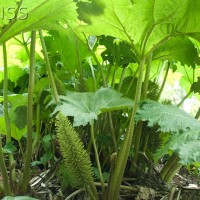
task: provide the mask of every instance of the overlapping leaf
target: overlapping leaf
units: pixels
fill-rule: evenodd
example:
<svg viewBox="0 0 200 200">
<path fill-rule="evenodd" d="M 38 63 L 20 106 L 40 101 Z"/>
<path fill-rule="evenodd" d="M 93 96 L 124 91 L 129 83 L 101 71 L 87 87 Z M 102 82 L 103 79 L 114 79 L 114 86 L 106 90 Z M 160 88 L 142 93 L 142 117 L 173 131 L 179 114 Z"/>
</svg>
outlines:
<svg viewBox="0 0 200 200">
<path fill-rule="evenodd" d="M 52 31 L 50 32 L 50 36 L 46 37 L 45 38 L 47 44 L 47 48 L 50 53 L 51 56 L 54 56 L 58 54 L 63 64 L 63 67 L 68 69 L 68 71 L 73 71 L 73 74 L 75 69 L 79 64 L 79 62 L 80 62 L 88 56 L 89 52 L 87 45 L 82 42 L 78 37 L 71 29 L 66 29 L 68 30 L 58 31 Z"/>
<path fill-rule="evenodd" d="M 193 83 L 191 87 L 191 91 L 193 91 L 195 93 L 199 93 L 200 95 L 200 77 L 198 77 L 196 82 Z"/>
<path fill-rule="evenodd" d="M 192 130 L 186 131 L 182 133 L 178 133 L 171 135 L 168 142 L 166 143 L 162 149 L 158 150 L 158 152 L 154 155 L 158 158 L 162 157 L 163 155 L 168 154 L 168 151 L 171 150 L 177 153 L 179 156 L 182 164 L 192 164 L 198 162 L 200 162 L 200 148 L 199 150 L 200 142 L 200 130 L 198 129 L 194 130 Z"/>
<path fill-rule="evenodd" d="M 165 60 L 179 61 L 184 65 L 192 66 L 193 67 L 200 64 L 200 59 L 199 54 L 195 46 L 192 42 L 192 41 L 187 38 L 173 38 L 155 51 L 153 57 L 153 59 L 157 59 L 159 58 Z"/>
<path fill-rule="evenodd" d="M 15 124 L 15 123 L 12 122 L 10 125 L 11 125 L 11 135 L 14 139 L 19 140 L 23 137 L 22 136 L 26 134 L 26 126 L 22 129 L 17 128 Z M 0 125 L 1 123 L 0 130 L 0 134 L 6 135 L 7 133 L 6 125 L 5 123 L 5 119 L 4 117 L 0 117 Z"/>
<path fill-rule="evenodd" d="M 17 140 L 18 140 L 26 133 L 26 129 L 25 129 L 27 122 L 26 123 L 27 113 L 27 93 L 23 94 L 16 94 L 8 95 L 8 101 L 10 106 L 9 109 L 9 115 L 11 123 L 11 136 Z M 1 123 L 0 129 L 0 133 L 6 135 L 6 126 L 4 116 L 2 112 L 2 116 L 0 113 L 0 125 Z M 0 102 L 3 102 L 3 98 L 4 97 L 0 96 Z M 3 105 L 2 108 L 3 110 Z"/>
<path fill-rule="evenodd" d="M 59 111 L 65 115 L 66 116 L 73 116 L 74 118 L 74 126 L 86 125 L 91 122 L 97 119 L 97 116 L 101 113 L 109 111 L 127 108 L 129 108 L 133 106 L 133 101 L 125 97 L 120 93 L 110 88 L 101 88 L 94 93 L 90 92 L 78 93 L 80 92 L 68 92 L 66 96 L 60 96 L 61 99 L 63 103 L 55 108 L 54 112 L 53 114 Z"/>
<path fill-rule="evenodd" d="M 20 77 L 25 74 L 27 73 L 25 68 L 21 68 L 17 66 L 11 66 L 8 68 L 8 72 L 9 76 L 8 75 L 9 80 L 16 83 L 19 78 Z M 3 81 L 4 77 L 4 73 L 2 69 L 2 72 L 0 69 L 0 82 Z"/>
<path fill-rule="evenodd" d="M 106 48 L 106 50 L 101 53 L 102 57 L 104 61 L 107 60 L 113 65 L 114 64 L 118 66 L 122 66 L 125 67 L 130 63 L 134 63 L 136 59 L 135 60 L 135 56 L 131 50 L 131 46 L 127 43 L 124 42 L 120 40 L 118 40 L 112 37 L 106 36 L 108 37 L 102 36 L 100 39 L 100 45 L 104 45 Z"/>
<path fill-rule="evenodd" d="M 161 131 L 166 132 L 175 132 L 184 131 L 188 129 L 194 130 L 195 129 L 200 128 L 200 122 L 194 118 L 189 115 L 189 114 L 173 105 L 164 105 L 158 102 L 153 101 L 149 100 L 146 100 L 141 107 L 136 115 L 136 120 L 148 121 L 148 126 L 153 127 L 151 126 L 157 125 L 159 126 Z"/>
<path fill-rule="evenodd" d="M 77 16 L 76 9 L 76 5 L 73 0 L 62 0 L 64 1 L 56 0 L 39 0 L 35 1 L 29 0 L 21 0 L 20 3 L 16 3 L 16 1 L 8 1 L 0 0 L 0 4 L 8 13 L 4 16 L 4 20 L 0 23 L 0 27 L 2 30 L 0 33 L 0 44 L 5 41 L 18 34 L 21 32 L 31 31 L 30 30 L 42 28 L 43 29 L 53 29 L 53 27 L 57 26 L 59 22 L 69 23 L 72 25 L 76 20 Z M 15 13 L 18 9 L 18 13 L 15 15 L 12 14 L 12 20 L 10 15 L 9 17 L 7 8 L 12 7 L 12 12 Z M 20 8 L 23 8 L 23 12 L 20 12 Z"/>
<path fill-rule="evenodd" d="M 136 120 L 148 121 L 148 126 L 152 127 L 158 125 L 162 132 L 171 132 L 170 137 L 164 147 L 159 150 L 155 155 L 158 158 L 162 157 L 163 155 L 168 154 L 169 150 L 171 150 L 179 155 L 182 164 L 191 164 L 196 162 L 200 162 L 200 152 L 199 148 L 200 142 L 200 122 L 182 110 L 174 106 L 170 105 L 163 105 L 157 102 L 149 100 L 143 101 L 143 103 L 138 112 L 136 116 Z"/>
<path fill-rule="evenodd" d="M 98 5 L 95 0 L 88 4 L 88 9 L 83 9 L 86 3 L 78 4 L 80 16 L 78 17 L 87 23 L 79 27 L 77 30 L 96 35 L 101 35 L 103 34 L 112 36 L 126 41 L 130 43 L 134 43 L 139 53 L 145 45 L 146 52 L 155 47 L 155 45 L 163 43 L 165 39 L 169 39 L 174 36 L 183 35 L 189 35 L 192 37 L 199 38 L 200 28 L 200 24 L 198 23 L 200 15 L 200 1 L 182 0 L 165 0 L 167 1 L 159 0 L 150 1 L 144 0 L 137 0 L 133 1 L 129 0 L 98 0 Z M 99 11 L 98 14 L 94 12 L 95 9 Z"/>
</svg>

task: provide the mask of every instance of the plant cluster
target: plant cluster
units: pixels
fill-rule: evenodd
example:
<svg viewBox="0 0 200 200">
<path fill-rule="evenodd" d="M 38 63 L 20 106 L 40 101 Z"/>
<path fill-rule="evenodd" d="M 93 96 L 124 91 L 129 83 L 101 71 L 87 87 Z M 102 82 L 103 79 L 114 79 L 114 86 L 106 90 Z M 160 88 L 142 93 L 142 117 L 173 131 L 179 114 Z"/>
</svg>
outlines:
<svg viewBox="0 0 200 200">
<path fill-rule="evenodd" d="M 28 195 L 31 189 L 29 182 L 38 166 L 48 169 L 55 164 L 55 158 L 63 157 L 63 164 L 59 164 L 57 178 L 59 174 L 65 173 L 60 181 L 65 190 L 71 188 L 83 191 L 93 200 L 103 199 L 116 200 L 120 197 L 120 190 L 127 187 L 123 185 L 123 179 L 128 178 L 134 178 L 146 173 L 152 174 L 153 165 L 157 164 L 166 154 L 168 159 L 159 173 L 162 180 L 166 183 L 170 183 L 176 173 L 183 165 L 199 167 L 200 161 L 200 134 L 199 109 L 194 118 L 179 108 L 190 95 L 200 96 L 200 67 L 199 47 L 200 29 L 199 18 L 200 2 L 189 0 L 166 1 L 158 0 L 151 1 L 141 0 L 118 0 L 114 1 L 100 0 L 62 0 L 41 0 L 29 2 L 24 0 L 8 1 L 0 0 L 2 7 L 7 10 L 12 7 L 12 13 L 15 17 L 10 18 L 10 12 L 4 12 L 4 16 L 0 20 L 0 44 L 2 48 L 2 65 L 0 72 L 0 170 L 2 175 L 1 196 L 7 196 Z M 177 105 L 173 105 L 168 101 L 162 101 L 161 96 L 170 71 L 186 74 L 183 84 L 187 86 L 188 93 Z M 15 59 L 11 60 L 12 51 L 10 47 L 15 46 Z M 157 82 L 158 76 L 164 74 L 162 83 Z M 26 13 L 21 11 L 25 8 Z"/>
</svg>

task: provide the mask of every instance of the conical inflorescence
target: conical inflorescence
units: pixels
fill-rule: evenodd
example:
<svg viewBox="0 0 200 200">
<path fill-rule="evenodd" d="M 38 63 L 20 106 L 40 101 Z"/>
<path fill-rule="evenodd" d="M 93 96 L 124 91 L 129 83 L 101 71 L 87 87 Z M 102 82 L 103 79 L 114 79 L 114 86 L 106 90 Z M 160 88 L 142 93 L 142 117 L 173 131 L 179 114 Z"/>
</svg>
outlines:
<svg viewBox="0 0 200 200">
<path fill-rule="evenodd" d="M 86 187 L 92 184 L 93 183 L 93 179 L 92 174 L 93 176 L 92 168 L 89 156 L 84 148 L 83 144 L 80 139 L 78 135 L 69 121 L 66 117 L 59 113 L 57 117 L 56 123 L 57 129 L 57 136 L 60 144 L 60 148 L 63 156 L 64 157 L 64 161 L 66 168 L 67 171 L 71 177 L 73 186 L 78 187 Z"/>
</svg>

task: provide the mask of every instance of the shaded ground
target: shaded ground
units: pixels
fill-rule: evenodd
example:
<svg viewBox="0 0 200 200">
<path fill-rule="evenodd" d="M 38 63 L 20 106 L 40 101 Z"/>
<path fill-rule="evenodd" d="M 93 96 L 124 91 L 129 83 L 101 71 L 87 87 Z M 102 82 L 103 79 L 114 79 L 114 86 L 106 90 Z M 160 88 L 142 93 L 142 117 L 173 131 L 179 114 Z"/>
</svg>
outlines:
<svg viewBox="0 0 200 200">
<path fill-rule="evenodd" d="M 200 200 L 200 189 L 199 185 L 200 180 L 198 176 L 193 173 L 188 171 L 184 166 L 174 178 L 172 183 L 168 186 L 166 185 L 160 180 L 159 175 L 150 176 L 146 174 L 139 178 L 141 179 L 125 179 L 122 186 L 119 200 L 181 200 Z M 76 200 L 87 200 L 88 198 L 83 190 L 78 190 L 74 191 L 69 187 L 65 190 L 61 188 L 60 180 L 55 176 L 57 169 L 55 166 L 54 169 L 49 170 L 41 172 L 38 176 L 34 177 L 31 181 L 31 190 L 32 196 L 42 200 L 66 200 L 71 199 Z M 100 189 L 100 184 L 96 183 L 98 189 Z"/>
</svg>

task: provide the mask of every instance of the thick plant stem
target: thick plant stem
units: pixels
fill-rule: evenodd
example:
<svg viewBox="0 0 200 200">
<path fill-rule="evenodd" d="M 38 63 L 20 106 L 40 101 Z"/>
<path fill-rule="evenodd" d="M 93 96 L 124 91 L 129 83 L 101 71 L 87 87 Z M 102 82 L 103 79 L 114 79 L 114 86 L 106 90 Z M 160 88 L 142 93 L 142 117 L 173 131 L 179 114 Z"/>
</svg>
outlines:
<svg viewBox="0 0 200 200">
<path fill-rule="evenodd" d="M 107 186 L 106 195 L 106 200 L 108 198 L 110 186 L 111 180 L 111 178 L 113 174 L 114 169 L 117 156 L 117 153 L 116 152 L 114 153 L 110 156 L 110 162 L 111 162 L 110 166 L 109 177 Z"/>
<path fill-rule="evenodd" d="M 133 163 L 134 161 L 135 165 L 133 165 L 133 174 L 135 174 L 137 168 L 136 168 L 138 160 L 139 152 L 140 143 L 141 139 L 143 123 L 144 122 L 140 121 L 137 126 L 135 137 L 134 148 L 134 156 Z M 142 88 L 143 90 L 141 96 L 141 100 L 145 100 L 147 96 L 148 87 L 150 74 L 151 66 L 152 57 L 152 53 L 151 53 L 148 59 L 147 64 L 145 75 L 144 83 L 143 84 L 143 88 Z M 146 137 L 148 137 L 147 134 Z"/>
<path fill-rule="evenodd" d="M 10 142 L 11 140 L 11 130 L 9 117 L 8 110 L 8 73 L 7 58 L 7 54 L 6 45 L 4 42 L 3 46 L 3 50 L 4 64 L 4 85 L 3 89 L 4 105 L 4 115 L 6 127 L 6 133 L 7 131 L 6 138 L 6 142 Z"/>
<path fill-rule="evenodd" d="M 151 69 L 151 65 L 153 53 L 151 53 L 148 59 L 146 71 L 145 76 L 143 87 L 143 91 L 141 96 L 141 100 L 145 100 L 147 98 L 147 94 L 149 85 L 150 73 Z M 149 133 L 148 133 L 143 137 L 145 137 L 144 140 L 144 144 L 142 148 L 142 151 L 145 152 L 146 152 L 147 144 L 148 146 Z"/>
<path fill-rule="evenodd" d="M 56 86 L 53 75 L 50 64 L 50 61 L 49 60 L 47 51 L 44 39 L 42 32 L 42 30 L 39 30 L 39 34 L 40 38 L 43 51 L 44 57 L 46 62 L 47 70 L 50 82 L 51 87 L 52 89 L 56 104 L 58 104 L 60 100 L 59 99 L 59 98 Z"/>
<path fill-rule="evenodd" d="M 10 189 L 9 179 L 6 168 L 4 159 L 3 155 L 2 146 L 1 137 L 0 140 L 0 169 L 2 178 L 3 188 L 4 192 L 6 196 L 12 196 L 11 187 Z"/>
<path fill-rule="evenodd" d="M 32 124 L 33 116 L 33 96 L 34 88 L 35 70 L 35 52 L 36 36 L 36 32 L 37 31 L 33 30 L 31 36 L 31 40 L 30 59 L 30 70 L 29 79 L 28 98 L 27 117 L 27 138 L 26 153 L 24 170 L 22 184 L 22 191 L 25 195 L 27 192 L 30 176 L 30 165 L 32 153 L 32 128 L 33 122 Z"/>
<path fill-rule="evenodd" d="M 120 187 L 125 169 L 131 146 L 132 142 L 132 138 L 134 129 L 134 118 L 136 113 L 138 109 L 138 104 L 140 99 L 141 93 L 142 83 L 143 75 L 145 60 L 143 57 L 139 65 L 139 75 L 136 90 L 135 100 L 134 102 L 133 109 L 130 120 L 130 123 L 121 148 L 117 157 L 116 164 L 113 174 L 112 179 L 111 177 L 111 182 L 108 193 L 108 199 L 111 200 L 116 200 L 118 199 Z"/>
<path fill-rule="evenodd" d="M 4 108 L 4 115 L 6 127 L 6 141 L 7 143 L 11 142 L 11 129 L 9 116 L 8 109 L 8 73 L 7 58 L 7 54 L 6 45 L 7 44 L 3 43 L 3 48 L 4 66 L 4 83 L 3 92 L 4 104 L 3 102 Z M 10 181 L 11 186 L 13 186 L 13 182 L 17 181 L 16 180 L 15 166 L 14 168 L 15 163 L 14 158 L 12 153 L 10 153 L 9 156 L 9 160 L 10 176 L 11 180 Z"/>
<path fill-rule="evenodd" d="M 143 89 L 141 96 L 141 100 L 145 100 L 147 98 L 147 94 L 148 90 L 149 82 L 151 67 L 152 55 L 152 53 L 151 53 L 147 61 L 147 65 L 145 75 L 143 86 L 142 90 Z"/>
<path fill-rule="evenodd" d="M 102 170 L 101 172 L 101 167 L 100 163 L 97 149 L 94 136 L 94 124 L 91 124 L 90 131 L 91 129 L 90 133 L 91 131 L 91 135 L 94 151 L 95 156 L 98 172 L 99 172 L 99 176 L 101 184 L 102 191 L 102 195 L 104 198 L 105 192 L 105 184 L 103 179 Z"/>
<path fill-rule="evenodd" d="M 182 166 L 182 164 L 178 163 L 179 161 L 178 159 L 177 161 L 172 167 L 166 176 L 164 180 L 166 183 L 170 183 L 171 182 L 173 178 L 180 169 Z"/>
<path fill-rule="evenodd" d="M 180 159 L 179 158 L 176 154 L 172 154 L 172 155 L 168 161 L 164 166 L 160 173 L 162 180 L 166 181 L 169 180 L 169 174 L 173 173 L 174 169 L 173 171 L 174 166 L 177 166 Z"/>
<path fill-rule="evenodd" d="M 161 87 L 158 94 L 158 99 L 159 99 L 164 88 L 167 78 L 169 71 L 170 67 L 170 63 L 168 61 L 168 64 L 165 74 Z"/>
<path fill-rule="evenodd" d="M 98 200 L 98 197 L 96 196 L 95 195 L 89 186 L 88 188 L 87 186 L 86 190 L 89 195 L 91 200 Z"/>
<path fill-rule="evenodd" d="M 156 75 L 157 73 L 157 76 L 155 82 L 160 85 L 161 79 L 163 77 L 161 77 L 165 68 L 167 61 L 161 62 L 163 61 L 160 61 L 159 68 L 157 71 Z"/>
</svg>

